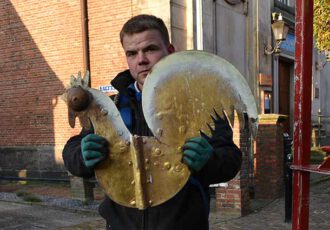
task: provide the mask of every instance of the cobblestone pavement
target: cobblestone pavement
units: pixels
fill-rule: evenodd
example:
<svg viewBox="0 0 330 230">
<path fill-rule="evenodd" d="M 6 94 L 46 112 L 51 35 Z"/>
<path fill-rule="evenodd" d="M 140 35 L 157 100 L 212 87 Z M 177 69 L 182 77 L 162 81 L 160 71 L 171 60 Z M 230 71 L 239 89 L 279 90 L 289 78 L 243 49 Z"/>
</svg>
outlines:
<svg viewBox="0 0 330 230">
<path fill-rule="evenodd" d="M 36 230 L 45 229 L 49 230 L 56 229 L 60 229 L 61 227 L 74 226 L 78 226 L 83 224 L 81 223 L 87 222 L 86 226 L 89 226 L 91 222 L 101 219 L 97 213 L 87 212 L 79 211 L 81 212 L 75 212 L 72 210 L 57 208 L 51 208 L 47 206 L 35 204 L 23 203 L 0 201 L 0 230 Z M 85 227 L 80 229 L 89 229 Z M 95 228 L 88 228 L 93 229 Z"/>
<path fill-rule="evenodd" d="M 229 219 L 217 212 L 212 212 L 210 215 L 210 230 L 225 230 L 248 229 L 259 230 L 267 228 L 267 230 L 287 230 L 291 229 L 291 223 L 285 223 L 284 220 L 285 211 L 284 198 L 280 198 L 272 201 L 265 201 L 252 200 L 252 208 L 254 211 L 243 217 Z M 310 215 L 309 222 L 310 223 L 309 230 L 321 230 L 330 229 L 330 176 L 318 175 L 316 177 L 312 177 L 310 200 L 310 207 L 309 211 Z M 61 218 L 64 218 L 62 222 L 67 220 L 70 216 L 76 218 L 71 224 L 65 223 L 55 225 L 54 228 L 50 228 L 50 225 L 42 224 L 32 229 L 47 229 L 70 230 L 83 230 L 87 229 L 100 230 L 105 228 L 105 221 L 98 216 L 95 216 L 96 212 L 95 210 L 89 214 L 94 216 L 87 216 L 85 212 L 81 212 L 77 211 L 73 216 L 72 210 L 65 214 L 65 209 L 57 209 Z M 30 227 L 37 223 L 30 223 L 43 217 L 42 216 L 38 216 L 36 217 L 30 218 L 29 223 L 24 224 L 21 220 L 20 226 L 23 228 L 5 228 L 8 229 L 31 229 Z M 56 209 L 48 208 L 49 215 L 56 215 Z M 0 225 L 4 226 L 1 222 L 0 220 Z M 21 219 L 17 216 L 17 220 Z"/>
<path fill-rule="evenodd" d="M 267 230 L 291 230 L 291 223 L 284 223 L 284 198 L 275 200 L 264 207 L 260 210 L 243 217 L 231 219 L 225 219 L 220 217 L 220 214 L 215 213 L 211 213 L 210 218 L 210 230 L 263 230 L 267 228 Z M 320 196 L 316 197 L 312 197 L 310 201 L 310 211 L 309 230 L 326 230 L 330 229 L 330 212 L 328 211 L 330 207 L 330 199 L 328 194 L 327 197 L 322 197 Z M 64 228 L 59 228 L 62 230 L 80 230 L 87 229 L 104 230 L 104 222 L 105 221 L 101 220 L 94 221 Z"/>
<path fill-rule="evenodd" d="M 211 230 L 228 230 L 245 229 L 262 230 L 266 228 L 269 230 L 291 230 L 291 223 L 285 223 L 284 220 L 285 211 L 284 210 L 284 199 L 282 198 L 273 201 L 265 207 L 260 210 L 243 217 L 229 220 L 217 220 L 217 218 L 210 220 Z M 310 216 L 309 223 L 310 221 L 309 230 L 323 230 L 330 229 L 330 213 L 327 211 L 330 207 L 330 202 L 329 195 L 326 197 L 311 197 L 310 202 Z"/>
<path fill-rule="evenodd" d="M 267 227 L 267 230 L 291 230 L 292 224 L 284 222 L 285 216 L 285 209 L 284 198 L 280 198 L 272 201 L 251 201 L 255 203 L 259 202 L 259 204 L 255 205 L 257 208 L 251 213 L 243 217 L 230 219 L 221 216 L 221 213 L 212 212 L 210 215 L 210 230 L 235 230 L 239 229 L 246 230 L 263 230 Z M 326 230 L 330 229 L 330 176 L 317 175 L 313 180 L 310 197 L 310 207 L 309 212 L 310 216 L 309 221 L 309 230 Z M 104 224 L 103 220 L 98 220 L 96 221 L 92 221 L 88 223 L 89 229 L 104 229 Z M 87 227 L 85 222 L 85 224 L 63 229 L 83 230 Z"/>
</svg>

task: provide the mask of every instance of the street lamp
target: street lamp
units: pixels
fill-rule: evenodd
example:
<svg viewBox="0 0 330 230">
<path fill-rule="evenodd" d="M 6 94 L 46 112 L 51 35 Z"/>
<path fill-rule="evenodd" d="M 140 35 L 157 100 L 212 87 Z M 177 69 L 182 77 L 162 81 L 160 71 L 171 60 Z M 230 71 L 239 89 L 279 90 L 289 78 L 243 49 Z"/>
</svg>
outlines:
<svg viewBox="0 0 330 230">
<path fill-rule="evenodd" d="M 272 53 L 278 54 L 281 52 L 280 47 L 280 45 L 286 38 L 289 27 L 287 26 L 283 20 L 281 13 L 272 13 L 273 22 L 271 26 L 275 41 L 275 45 L 272 49 L 272 46 L 268 44 L 269 45 L 266 45 L 264 50 L 265 54 L 269 55 L 274 54 Z"/>
</svg>

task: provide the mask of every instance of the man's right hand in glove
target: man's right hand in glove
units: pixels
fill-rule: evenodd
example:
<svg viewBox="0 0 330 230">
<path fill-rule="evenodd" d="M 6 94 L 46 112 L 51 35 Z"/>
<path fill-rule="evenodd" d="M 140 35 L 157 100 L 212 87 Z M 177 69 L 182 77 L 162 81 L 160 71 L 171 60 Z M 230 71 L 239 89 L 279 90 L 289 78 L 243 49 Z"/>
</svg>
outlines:
<svg viewBox="0 0 330 230">
<path fill-rule="evenodd" d="M 108 153 L 108 141 L 104 138 L 98 135 L 94 134 L 89 134 L 82 139 L 81 144 L 81 150 L 84 163 L 88 168 L 94 168 L 98 163 L 102 161 L 107 157 Z"/>
</svg>

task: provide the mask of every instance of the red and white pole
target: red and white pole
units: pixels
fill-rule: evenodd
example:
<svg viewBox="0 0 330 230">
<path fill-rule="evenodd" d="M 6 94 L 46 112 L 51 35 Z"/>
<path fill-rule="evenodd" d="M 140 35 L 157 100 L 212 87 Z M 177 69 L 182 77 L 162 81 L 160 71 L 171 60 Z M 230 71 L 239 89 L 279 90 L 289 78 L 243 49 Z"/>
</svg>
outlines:
<svg viewBox="0 0 330 230">
<path fill-rule="evenodd" d="M 295 37 L 296 41 L 295 46 L 295 72 L 294 77 L 295 87 L 294 110 L 294 152 L 293 165 L 298 166 L 304 166 L 309 165 L 310 158 L 311 136 L 311 95 L 312 77 L 313 31 L 313 0 L 296 0 L 296 14 Z M 309 226 L 309 199 L 310 177 L 310 172 L 301 170 L 293 170 L 293 203 L 292 230 L 308 230 Z"/>
</svg>

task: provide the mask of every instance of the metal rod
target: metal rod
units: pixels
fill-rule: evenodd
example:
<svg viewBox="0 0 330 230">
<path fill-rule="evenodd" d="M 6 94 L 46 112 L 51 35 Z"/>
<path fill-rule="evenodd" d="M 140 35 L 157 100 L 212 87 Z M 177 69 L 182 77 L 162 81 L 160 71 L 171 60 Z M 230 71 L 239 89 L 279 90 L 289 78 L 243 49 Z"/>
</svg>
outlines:
<svg viewBox="0 0 330 230">
<path fill-rule="evenodd" d="M 295 35 L 296 39 L 295 48 L 295 82 L 294 117 L 294 155 L 293 164 L 297 166 L 309 165 L 310 156 L 311 130 L 311 96 L 312 74 L 312 57 L 313 23 L 313 0 L 296 0 L 296 18 Z M 295 230 L 308 230 L 309 226 L 309 198 L 310 176 L 310 172 L 297 170 L 293 170 L 293 206 L 292 229 Z"/>
<path fill-rule="evenodd" d="M 91 78 L 90 61 L 89 44 L 89 40 L 88 17 L 88 11 L 87 0 L 82 0 L 80 1 L 81 5 L 81 20 L 82 32 L 83 52 L 83 61 L 85 74 L 88 70 L 90 74 L 90 76 L 89 86 L 91 86 Z"/>
<path fill-rule="evenodd" d="M 67 179 L 50 178 L 35 178 L 21 177 L 5 176 L 0 176 L 0 180 L 4 180 L 19 181 L 43 181 L 60 182 L 68 182 L 71 180 Z"/>
<path fill-rule="evenodd" d="M 317 137 L 318 141 L 318 147 L 322 146 L 321 145 L 320 143 L 321 141 L 321 116 L 318 116 L 318 139 Z M 321 115 L 321 112 L 319 108 L 318 113 L 318 115 Z"/>
<path fill-rule="evenodd" d="M 18 181 L 43 181 L 48 182 L 46 181 L 53 182 L 70 182 L 70 179 L 64 179 L 66 178 L 61 179 L 57 178 L 38 178 L 24 177 L 6 176 L 0 176 L 0 180 Z M 84 179 L 84 180 L 90 183 L 97 183 L 97 180 L 93 178 Z"/>
</svg>

